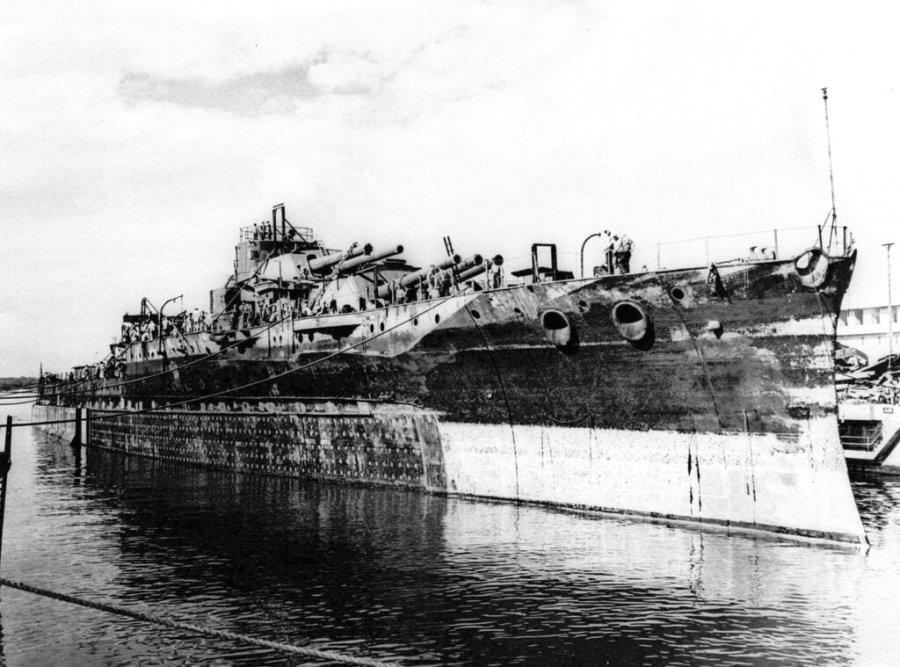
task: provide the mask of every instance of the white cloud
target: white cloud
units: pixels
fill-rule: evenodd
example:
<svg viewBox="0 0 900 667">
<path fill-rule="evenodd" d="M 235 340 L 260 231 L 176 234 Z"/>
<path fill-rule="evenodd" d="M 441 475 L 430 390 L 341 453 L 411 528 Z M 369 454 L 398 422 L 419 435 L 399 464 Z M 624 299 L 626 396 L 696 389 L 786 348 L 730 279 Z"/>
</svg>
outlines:
<svg viewBox="0 0 900 667">
<path fill-rule="evenodd" d="M 315 227 L 329 244 L 402 242 L 422 263 L 441 253 L 440 237 L 450 233 L 459 249 L 523 256 L 533 240 L 555 241 L 572 267 L 582 238 L 599 225 L 628 228 L 644 248 L 661 240 L 821 222 L 829 204 L 819 86 L 830 86 L 839 212 L 874 258 L 896 222 L 892 193 L 900 142 L 894 25 L 876 9 L 819 4 L 814 14 L 799 5 L 761 4 L 739 8 L 721 3 L 587 4 L 557 2 L 401 3 L 321 3 L 201 5 L 134 3 L 12 5 L 0 14 L 0 127 L 4 149 L 0 162 L 1 263 L 8 286 L 0 295 L 4 334 L 0 343 L 0 375 L 33 372 L 41 358 L 57 368 L 91 359 L 117 330 L 117 318 L 145 295 L 159 301 L 182 292 L 198 306 L 229 271 L 237 227 L 267 217 L 270 203 L 285 201 L 293 220 Z M 859 275 L 881 280 L 874 260 L 860 263 Z"/>
</svg>

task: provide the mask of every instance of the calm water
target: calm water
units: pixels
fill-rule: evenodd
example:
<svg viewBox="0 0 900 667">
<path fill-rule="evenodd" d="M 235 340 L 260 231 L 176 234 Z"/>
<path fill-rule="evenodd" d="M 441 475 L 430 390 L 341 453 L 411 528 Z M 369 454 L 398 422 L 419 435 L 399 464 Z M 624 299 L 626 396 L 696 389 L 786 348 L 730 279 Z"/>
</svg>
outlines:
<svg viewBox="0 0 900 667">
<path fill-rule="evenodd" d="M 558 511 L 469 502 L 394 491 L 348 488 L 170 466 L 88 450 L 78 461 L 71 449 L 19 428 L 16 432 L 2 559 L 2 575 L 45 587 L 264 638 L 405 663 L 670 663 L 883 663 L 900 661 L 900 480 L 856 482 L 855 489 L 873 548 L 866 554 L 771 540 L 727 536 L 618 520 L 586 518 Z M 296 656 L 189 635 L 3 588 L 0 592 L 0 650 L 9 664 L 101 664 L 194 662 L 300 664 Z"/>
</svg>

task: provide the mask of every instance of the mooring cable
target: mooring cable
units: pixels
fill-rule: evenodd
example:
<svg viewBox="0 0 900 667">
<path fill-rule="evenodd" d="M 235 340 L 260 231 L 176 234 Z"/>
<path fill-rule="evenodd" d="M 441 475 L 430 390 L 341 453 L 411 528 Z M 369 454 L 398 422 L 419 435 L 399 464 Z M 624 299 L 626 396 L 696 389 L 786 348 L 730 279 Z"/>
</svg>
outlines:
<svg viewBox="0 0 900 667">
<path fill-rule="evenodd" d="M 174 364 L 173 368 L 97 388 L 89 387 L 79 390 L 77 385 L 89 382 L 90 378 L 77 380 L 76 386 L 59 391 L 44 394 L 43 398 L 72 394 L 78 391 L 91 391 L 112 389 L 149 380 L 158 377 L 175 373 L 218 356 L 225 351 L 244 344 L 247 340 L 237 340 L 224 346 L 220 346 L 219 350 L 189 361 L 181 365 Z M 291 314 L 268 324 L 259 330 L 256 335 L 260 335 L 285 322 L 296 318 Z M 440 297 L 437 301 L 442 302 L 453 297 Z M 222 333 L 240 330 L 241 329 L 229 329 Z M 126 350 L 139 343 L 131 343 Z M 221 314 L 225 310 L 221 310 L 217 315 Z M 211 333 L 209 332 L 192 332 L 196 333 Z M 404 322 L 412 321 L 413 317 Z M 377 335 L 369 338 L 377 338 Z"/>
<path fill-rule="evenodd" d="M 75 387 L 44 394 L 43 398 L 59 396 L 81 392 L 112 389 L 149 380 L 154 378 L 172 374 L 219 356 L 225 351 L 246 343 L 246 340 L 237 340 L 220 347 L 217 351 L 209 353 L 196 359 L 190 360 L 180 366 L 173 362 L 173 367 L 165 370 L 116 383 L 95 388 L 91 387 L 86 387 L 82 389 Z M 256 333 L 260 335 L 294 317 L 286 316 L 269 324 Z M 76 382 L 83 384 L 88 381 L 83 379 Z M 223 332 L 236 331 L 240 329 L 231 329 Z M 197 333 L 211 333 L 209 332 L 193 332 Z"/>
<path fill-rule="evenodd" d="M 211 326 L 223 314 L 224 314 L 241 293 L 241 288 L 239 288 L 218 312 L 210 315 L 210 328 L 206 332 L 202 331 L 188 332 L 191 333 L 212 333 Z M 126 347 L 118 354 L 113 357 L 113 361 L 124 355 L 133 347 L 140 344 L 152 342 L 158 339 L 151 339 L 151 341 L 130 341 Z M 104 389 L 113 388 L 152 377 L 156 377 L 156 375 L 150 375 L 124 383 L 103 387 Z M 262 266 L 266 263 L 267 260 L 259 263 L 254 271 L 244 282 L 248 281 L 256 276 Z M 229 348 L 221 348 L 217 352 L 208 354 L 206 357 L 192 361 L 192 364 L 215 356 L 223 350 Z M 292 318 L 286 316 L 262 330 L 261 333 L 270 329 L 274 326 Z M 87 383 L 93 378 L 85 378 L 75 381 L 75 385 Z M 26 389 L 31 389 L 40 388 L 40 383 L 22 387 Z M 172 372 L 179 369 L 177 368 L 171 371 L 167 370 L 157 374 L 160 375 Z M 182 339 L 186 341 L 183 333 L 178 329 L 178 334 Z M 59 395 L 64 392 L 59 392 L 51 395 Z M 237 329 L 225 330 L 227 331 L 233 331 Z"/>
<path fill-rule="evenodd" d="M 285 653 L 296 654 L 327 661 L 375 667 L 397 664 L 364 657 L 269 640 L 224 630 L 216 629 L 172 619 L 156 614 L 120 607 L 116 605 L 91 600 L 0 577 L 0 585 L 56 600 L 145 622 L 187 632 L 271 649 Z"/>
<path fill-rule="evenodd" d="M 510 428 L 511 440 L 514 456 L 514 467 L 515 477 L 516 499 L 520 497 L 519 471 L 518 458 L 518 450 L 513 422 L 512 411 L 511 406 L 503 378 L 498 365 L 494 356 L 494 352 L 479 324 L 469 308 L 468 303 L 464 303 L 463 306 L 468 314 L 484 344 L 486 348 L 494 370 L 496 378 L 502 392 L 507 414 L 507 420 Z"/>
<path fill-rule="evenodd" d="M 91 417 L 91 421 L 114 418 L 125 415 L 156 413 L 163 413 L 168 409 L 207 400 L 236 392 L 298 372 L 346 353 L 351 350 L 364 345 L 399 328 L 436 308 L 452 297 L 448 297 L 439 300 L 430 306 L 418 312 L 412 317 L 397 323 L 357 342 L 300 366 L 248 383 L 202 396 L 194 397 L 155 408 L 148 408 L 137 410 L 131 410 L 117 411 Z M 73 423 L 78 422 L 77 418 L 13 423 L 12 427 L 38 426 L 54 424 Z M 1 423 L 0 428 L 6 428 Z"/>
<path fill-rule="evenodd" d="M 31 399 L 16 401 L 8 402 L 4 402 L 0 401 L 0 407 L 19 405 L 34 403 L 40 399 L 36 398 L 31 398 Z"/>
</svg>

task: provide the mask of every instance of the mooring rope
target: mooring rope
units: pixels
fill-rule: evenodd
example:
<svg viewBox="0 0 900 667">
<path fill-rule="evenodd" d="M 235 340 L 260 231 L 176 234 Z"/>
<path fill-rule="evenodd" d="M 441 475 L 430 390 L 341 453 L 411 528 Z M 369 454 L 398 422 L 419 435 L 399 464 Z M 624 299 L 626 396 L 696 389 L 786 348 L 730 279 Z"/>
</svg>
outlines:
<svg viewBox="0 0 900 667">
<path fill-rule="evenodd" d="M 186 631 L 196 634 L 268 648 L 286 653 L 297 654 L 326 661 L 379 667 L 394 664 L 368 658 L 331 651 L 273 641 L 224 630 L 220 630 L 168 618 L 155 614 L 119 607 L 111 604 L 93 601 L 0 577 L 0 585 L 68 603 L 170 628 Z"/>
</svg>

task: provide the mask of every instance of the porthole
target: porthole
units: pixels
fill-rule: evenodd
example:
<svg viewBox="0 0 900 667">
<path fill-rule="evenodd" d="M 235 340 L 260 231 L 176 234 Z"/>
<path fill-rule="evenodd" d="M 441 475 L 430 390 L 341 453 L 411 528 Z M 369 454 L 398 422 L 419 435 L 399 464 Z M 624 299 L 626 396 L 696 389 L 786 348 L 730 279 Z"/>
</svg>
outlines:
<svg viewBox="0 0 900 667">
<path fill-rule="evenodd" d="M 313 342 L 314 340 L 314 333 L 310 332 L 309 334 L 308 332 L 308 338 L 309 342 Z"/>
<path fill-rule="evenodd" d="M 479 311 L 475 310 L 476 309 L 471 309 L 470 311 L 471 315 L 475 320 L 480 319 L 481 315 L 480 315 Z"/>
<path fill-rule="evenodd" d="M 683 301 L 686 295 L 684 291 L 681 287 L 675 286 L 677 287 L 672 287 L 670 291 L 670 295 L 672 299 L 679 302 Z"/>
<path fill-rule="evenodd" d="M 385 324 L 383 321 L 380 324 L 379 328 L 382 333 L 385 329 Z"/>
<path fill-rule="evenodd" d="M 513 308 L 514 313 L 521 315 L 523 314 L 523 312 L 520 308 L 516 307 Z"/>
<path fill-rule="evenodd" d="M 370 333 L 374 333 L 375 328 L 374 325 L 375 324 L 370 324 Z"/>
<path fill-rule="evenodd" d="M 416 326 L 418 325 L 418 318 L 414 318 L 413 321 L 413 325 Z"/>
<path fill-rule="evenodd" d="M 435 323 L 439 323 L 440 321 L 440 315 L 438 314 L 437 313 L 434 317 Z"/>
</svg>

